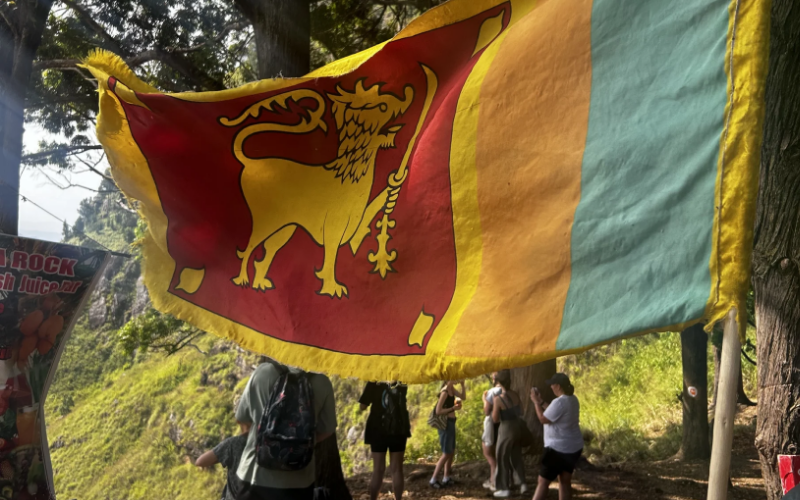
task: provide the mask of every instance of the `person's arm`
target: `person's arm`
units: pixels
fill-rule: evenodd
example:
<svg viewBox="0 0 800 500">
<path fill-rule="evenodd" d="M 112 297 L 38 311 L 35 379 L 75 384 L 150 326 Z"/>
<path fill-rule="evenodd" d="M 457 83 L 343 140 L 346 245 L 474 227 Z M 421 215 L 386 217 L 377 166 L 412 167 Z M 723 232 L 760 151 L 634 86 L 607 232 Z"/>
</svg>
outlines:
<svg viewBox="0 0 800 500">
<path fill-rule="evenodd" d="M 218 463 L 218 459 L 213 450 L 209 450 L 201 455 L 195 462 L 195 466 L 202 468 L 209 468 Z"/>
<path fill-rule="evenodd" d="M 368 382 L 364 389 L 360 398 L 359 399 L 359 410 L 362 414 L 370 406 L 372 399 L 372 391 L 375 384 L 371 382 Z"/>
<path fill-rule="evenodd" d="M 485 391 L 483 397 L 483 409 L 485 416 L 492 416 L 493 408 L 493 406 L 486 398 L 488 391 Z"/>
<path fill-rule="evenodd" d="M 253 377 L 255 376 L 255 372 L 248 381 L 244 389 L 237 408 L 236 407 L 235 417 L 238 423 L 253 425 L 252 419 L 250 415 L 251 411 L 251 398 L 250 394 L 252 389 Z"/>
<path fill-rule="evenodd" d="M 544 410 L 542 407 L 542 402 L 538 399 L 532 398 L 537 416 L 539 420 L 542 424 L 549 424 L 553 423 L 544 415 Z"/>
<path fill-rule="evenodd" d="M 443 390 L 440 393 L 436 408 L 436 415 L 446 415 L 455 411 L 455 407 L 446 409 L 442 408 L 447 397 L 447 392 Z"/>
<path fill-rule="evenodd" d="M 453 388 L 455 395 L 463 400 L 467 399 L 466 398 L 466 391 L 465 382 L 460 380 L 459 384 L 461 388 L 460 392 L 454 388 Z"/>
</svg>

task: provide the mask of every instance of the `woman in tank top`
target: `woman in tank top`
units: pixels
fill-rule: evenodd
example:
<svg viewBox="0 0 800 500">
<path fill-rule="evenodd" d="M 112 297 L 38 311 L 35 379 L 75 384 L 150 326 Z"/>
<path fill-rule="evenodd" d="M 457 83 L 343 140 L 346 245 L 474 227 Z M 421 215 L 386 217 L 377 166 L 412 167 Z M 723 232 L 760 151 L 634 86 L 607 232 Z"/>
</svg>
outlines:
<svg viewBox="0 0 800 500">
<path fill-rule="evenodd" d="M 500 395 L 494 398 L 493 418 L 494 422 L 499 423 L 496 453 L 497 465 L 495 481 L 496 485 L 495 498 L 507 498 L 511 496 L 511 486 L 519 483 L 521 495 L 528 491 L 525 479 L 524 463 L 522 456 L 522 441 L 524 421 L 521 419 L 522 413 L 520 396 L 511 389 L 511 375 L 509 370 L 502 370 L 497 373 L 496 379 L 502 387 Z"/>
<path fill-rule="evenodd" d="M 447 424 L 445 428 L 438 430 L 442 455 L 436 465 L 430 484 L 434 489 L 452 485 L 453 481 L 450 477 L 450 472 L 454 456 L 456 444 L 456 416 L 455 412 L 461 409 L 461 401 L 467 397 L 463 379 L 462 381 L 447 381 L 440 391 L 436 409 L 437 415 L 447 415 Z M 440 472 L 444 472 L 441 483 L 437 479 Z M 456 384 L 460 385 L 461 390 L 454 389 Z"/>
</svg>

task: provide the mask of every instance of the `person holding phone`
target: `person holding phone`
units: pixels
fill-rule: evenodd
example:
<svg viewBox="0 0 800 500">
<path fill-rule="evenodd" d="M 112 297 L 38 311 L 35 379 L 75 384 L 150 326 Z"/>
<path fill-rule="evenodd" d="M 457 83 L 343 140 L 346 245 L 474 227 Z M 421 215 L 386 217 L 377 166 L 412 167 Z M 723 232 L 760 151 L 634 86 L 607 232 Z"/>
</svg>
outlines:
<svg viewBox="0 0 800 500">
<path fill-rule="evenodd" d="M 544 500 L 551 482 L 558 479 L 559 483 L 559 500 L 572 500 L 571 480 L 574 469 L 583 451 L 583 439 L 579 425 L 580 404 L 574 393 L 574 389 L 567 375 L 563 373 L 557 373 L 544 383 L 550 385 L 556 397 L 549 405 L 544 402 L 539 391 L 535 387 L 531 389 L 531 400 L 534 404 L 537 416 L 544 427 L 544 443 L 545 447 L 536 491 L 532 500 Z"/>
<path fill-rule="evenodd" d="M 462 400 L 466 398 L 465 381 L 446 381 L 440 391 L 436 409 L 436 415 L 447 415 L 447 424 L 445 428 L 438 430 L 442 455 L 436 465 L 430 484 L 432 488 L 440 488 L 454 484 L 450 474 L 456 446 L 456 412 L 462 409 Z M 443 477 L 440 483 L 437 478 L 442 471 Z M 461 387 L 459 392 L 455 387 L 457 383 Z"/>
</svg>

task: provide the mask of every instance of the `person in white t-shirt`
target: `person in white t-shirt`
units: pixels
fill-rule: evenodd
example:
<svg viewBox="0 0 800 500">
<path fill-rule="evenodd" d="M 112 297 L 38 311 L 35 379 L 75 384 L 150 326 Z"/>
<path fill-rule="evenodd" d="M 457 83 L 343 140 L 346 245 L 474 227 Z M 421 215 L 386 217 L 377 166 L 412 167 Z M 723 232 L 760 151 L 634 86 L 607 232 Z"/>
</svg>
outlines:
<svg viewBox="0 0 800 500">
<path fill-rule="evenodd" d="M 531 390 L 531 399 L 534 404 L 537 415 L 544 427 L 544 443 L 545 447 L 536 491 L 532 500 L 544 500 L 551 482 L 559 479 L 559 500 L 572 500 L 571 480 L 574 469 L 583 451 L 583 439 L 579 425 L 580 404 L 574 394 L 574 389 L 567 375 L 563 373 L 557 373 L 544 383 L 549 384 L 557 397 L 547 406 L 536 387 Z"/>
<path fill-rule="evenodd" d="M 485 416 L 484 423 L 484 430 L 482 436 L 482 447 L 483 453 L 490 467 L 490 476 L 488 480 L 483 483 L 483 487 L 495 492 L 495 482 L 496 468 L 497 464 L 495 455 L 496 439 L 499 424 L 495 424 L 492 419 L 492 415 L 494 398 L 502 393 L 502 388 L 497 380 L 497 372 L 493 372 L 491 375 L 494 386 L 490 389 L 484 392 L 483 399 L 483 407 Z"/>
</svg>

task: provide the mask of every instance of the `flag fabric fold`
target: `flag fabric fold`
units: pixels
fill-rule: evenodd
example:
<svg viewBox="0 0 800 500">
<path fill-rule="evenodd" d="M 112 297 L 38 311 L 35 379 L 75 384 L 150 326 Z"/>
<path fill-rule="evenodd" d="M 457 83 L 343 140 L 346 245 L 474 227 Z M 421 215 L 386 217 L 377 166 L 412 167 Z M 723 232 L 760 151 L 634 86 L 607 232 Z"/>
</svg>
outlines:
<svg viewBox="0 0 800 500">
<path fill-rule="evenodd" d="M 119 186 L 138 206 L 149 227 L 144 241 L 145 279 L 156 308 L 292 366 L 367 379 L 414 382 L 463 377 L 536 362 L 641 333 L 674 330 L 701 321 L 718 322 L 733 306 L 744 312 L 757 182 L 768 40 L 769 1 L 705 0 L 690 2 L 583 0 L 452 0 L 420 16 L 392 40 L 319 69 L 302 78 L 266 80 L 219 92 L 166 94 L 142 82 L 116 56 L 98 50 L 84 62 L 99 82 L 100 110 L 97 129 Z"/>
</svg>

